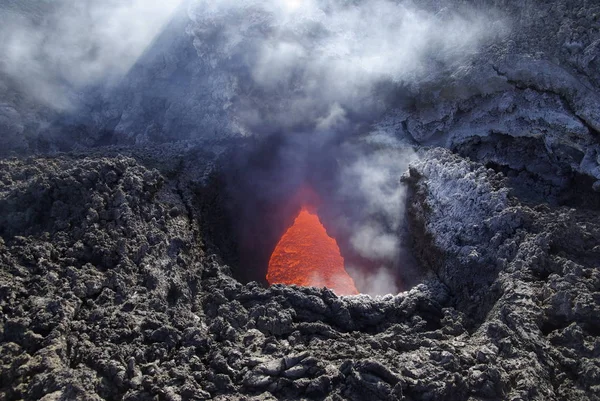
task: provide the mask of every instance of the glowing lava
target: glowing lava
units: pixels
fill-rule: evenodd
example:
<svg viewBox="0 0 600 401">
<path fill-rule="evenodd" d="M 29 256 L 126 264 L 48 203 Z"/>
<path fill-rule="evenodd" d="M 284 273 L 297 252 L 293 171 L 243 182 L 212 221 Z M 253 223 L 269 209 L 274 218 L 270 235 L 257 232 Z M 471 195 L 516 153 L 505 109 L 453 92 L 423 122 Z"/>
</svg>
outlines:
<svg viewBox="0 0 600 401">
<path fill-rule="evenodd" d="M 284 234 L 277 245 L 270 258 L 267 276 L 267 281 L 271 284 L 280 283 L 290 285 L 321 287 L 326 287 L 332 290 L 338 295 L 354 295 L 358 293 L 353 280 L 344 269 L 344 260 L 340 253 L 336 240 L 328 235 L 316 214 L 303 207 L 292 225 Z"/>
</svg>

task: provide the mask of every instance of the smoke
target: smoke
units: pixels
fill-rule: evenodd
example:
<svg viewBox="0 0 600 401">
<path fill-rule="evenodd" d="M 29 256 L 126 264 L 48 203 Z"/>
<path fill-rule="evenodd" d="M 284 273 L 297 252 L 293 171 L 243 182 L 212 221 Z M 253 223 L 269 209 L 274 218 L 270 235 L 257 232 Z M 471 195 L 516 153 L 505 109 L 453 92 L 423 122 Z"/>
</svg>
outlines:
<svg viewBox="0 0 600 401">
<path fill-rule="evenodd" d="M 237 96 L 231 108 L 231 117 L 250 132 L 283 130 L 331 131 L 330 122 L 340 127 L 345 119 L 366 120 L 385 109 L 384 93 L 396 87 L 416 84 L 453 66 L 459 65 L 502 30 L 502 26 L 482 13 L 463 9 L 461 13 L 444 10 L 433 12 L 420 9 L 412 3 L 387 0 L 199 0 L 190 10 L 193 26 L 194 44 L 200 56 L 216 70 L 229 72 L 234 76 Z"/>
<path fill-rule="evenodd" d="M 344 185 L 341 189 L 343 195 L 350 199 L 358 197 L 361 205 L 361 210 L 367 221 L 353 228 L 353 233 L 351 237 L 351 243 L 362 257 L 374 257 L 378 259 L 393 258 L 397 256 L 397 236 L 389 233 L 397 233 L 402 221 L 402 214 L 405 192 L 400 182 L 400 177 L 407 168 L 410 161 L 414 160 L 414 155 L 408 150 L 401 152 L 394 150 L 385 150 L 361 158 L 342 171 L 342 181 Z M 346 185 L 351 183 L 351 187 Z"/>
<path fill-rule="evenodd" d="M 126 74 L 168 22 L 182 0 L 68 0 L 24 2 L 9 0 L 0 5 L 0 78 L 8 79 L 23 94 L 52 109 L 63 110 L 71 108 L 80 101 L 81 91 L 91 85 L 115 82 Z"/>
<path fill-rule="evenodd" d="M 372 295 L 381 295 L 398 292 L 410 286 L 415 278 L 414 263 L 407 255 L 408 242 L 405 217 L 405 208 L 407 193 L 405 184 L 401 182 L 401 176 L 407 171 L 409 163 L 416 160 L 417 156 L 412 149 L 403 144 L 391 135 L 379 132 L 375 132 L 343 145 L 339 157 L 339 170 L 334 193 L 329 199 L 330 207 L 323 211 L 325 220 L 337 238 L 346 238 L 346 266 L 361 291 Z M 380 146 L 383 139 L 386 146 Z"/>
<path fill-rule="evenodd" d="M 397 294 L 400 290 L 397 284 L 398 273 L 388 267 L 383 266 L 368 272 L 363 269 L 347 264 L 346 269 L 353 278 L 361 292 L 369 295 L 378 296 L 390 294 Z"/>
</svg>

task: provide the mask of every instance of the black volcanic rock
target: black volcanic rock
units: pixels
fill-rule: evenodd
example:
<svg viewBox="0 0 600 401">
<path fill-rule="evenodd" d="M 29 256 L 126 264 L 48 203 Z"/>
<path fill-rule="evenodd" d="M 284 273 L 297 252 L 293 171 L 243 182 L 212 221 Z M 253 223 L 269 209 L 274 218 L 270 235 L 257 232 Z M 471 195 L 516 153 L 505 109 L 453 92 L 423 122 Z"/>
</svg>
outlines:
<svg viewBox="0 0 600 401">
<path fill-rule="evenodd" d="M 599 399 L 600 350 L 598 346 L 600 219 L 597 211 L 524 204 L 511 194 L 502 175 L 444 150 L 435 149 L 424 154 L 403 179 L 414 189 L 410 209 L 416 251 L 424 268 L 431 272 L 424 282 L 405 293 L 378 298 L 363 295 L 339 298 L 326 289 L 240 284 L 216 258 L 203 252 L 198 207 L 186 188 L 195 184 L 180 175 L 170 179 L 126 157 L 63 157 L 2 161 L 0 272 L 0 356 L 0 393 L 3 399 L 231 399 L 540 399 Z M 174 208 L 188 211 L 173 215 Z"/>
</svg>

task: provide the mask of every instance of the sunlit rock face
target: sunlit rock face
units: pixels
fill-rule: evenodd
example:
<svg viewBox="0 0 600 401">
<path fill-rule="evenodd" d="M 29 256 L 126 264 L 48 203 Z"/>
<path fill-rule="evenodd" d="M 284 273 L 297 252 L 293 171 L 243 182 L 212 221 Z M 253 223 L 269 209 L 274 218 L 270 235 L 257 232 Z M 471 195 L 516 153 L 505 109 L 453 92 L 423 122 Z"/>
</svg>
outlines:
<svg viewBox="0 0 600 401">
<path fill-rule="evenodd" d="M 331 288 L 337 295 L 351 295 L 359 294 L 353 281 L 344 268 L 344 261 L 336 240 L 328 235 L 318 216 L 314 213 L 303 207 L 291 227 L 283 234 L 270 259 L 267 277 L 267 281 L 271 284 L 281 283 L 282 284 Z"/>
</svg>

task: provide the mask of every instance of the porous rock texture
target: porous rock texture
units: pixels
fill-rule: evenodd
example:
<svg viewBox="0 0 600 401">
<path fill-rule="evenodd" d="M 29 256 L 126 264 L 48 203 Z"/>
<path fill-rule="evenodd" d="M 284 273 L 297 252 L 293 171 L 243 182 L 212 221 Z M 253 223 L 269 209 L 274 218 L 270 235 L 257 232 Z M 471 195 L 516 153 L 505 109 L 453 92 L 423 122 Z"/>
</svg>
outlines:
<svg viewBox="0 0 600 401">
<path fill-rule="evenodd" d="M 419 158 L 402 178 L 409 191 L 408 214 L 414 253 L 424 274 L 420 284 L 406 292 L 375 299 L 365 295 L 338 298 L 329 290 L 243 283 L 235 279 L 212 242 L 220 232 L 220 195 L 207 182 L 239 130 L 227 111 L 240 92 L 225 70 L 215 69 L 198 53 L 202 32 L 184 8 L 117 89 L 87 88 L 73 114 L 57 112 L 23 95 L 9 77 L 0 76 L 0 154 L 20 157 L 0 159 L 0 399 L 215 400 L 259 399 L 374 400 L 600 400 L 600 383 L 600 50 L 599 5 L 591 0 L 527 1 L 505 0 L 459 1 L 421 1 L 420 7 L 458 11 L 463 6 L 495 9 L 505 26 L 504 36 L 486 45 L 466 63 L 437 71 L 431 79 L 401 88 L 398 102 L 370 126 L 374 135 L 392 136 L 418 148 Z M 113 143 L 132 147 L 97 147 Z M 7 5 L 31 8 L 11 0 Z M 75 149 L 80 153 L 54 154 Z"/>
<path fill-rule="evenodd" d="M 0 399 L 225 400 L 252 399 L 404 400 L 430 399 L 474 400 L 489 399 L 575 400 L 600 399 L 600 328 L 597 317 L 600 312 L 600 218 L 598 211 L 523 204 L 506 185 L 506 176 L 440 148 L 424 152 L 403 178 L 412 191 L 410 213 L 417 257 L 429 272 L 421 284 L 404 293 L 374 299 L 369 296 L 337 297 L 329 290 L 275 285 L 267 289 L 256 283 L 240 284 L 202 242 L 202 200 L 194 196 L 196 185 L 181 160 L 154 168 L 150 161 L 119 156 L 75 155 L 50 158 L 8 159 L 0 163 L 0 235 Z"/>
</svg>

